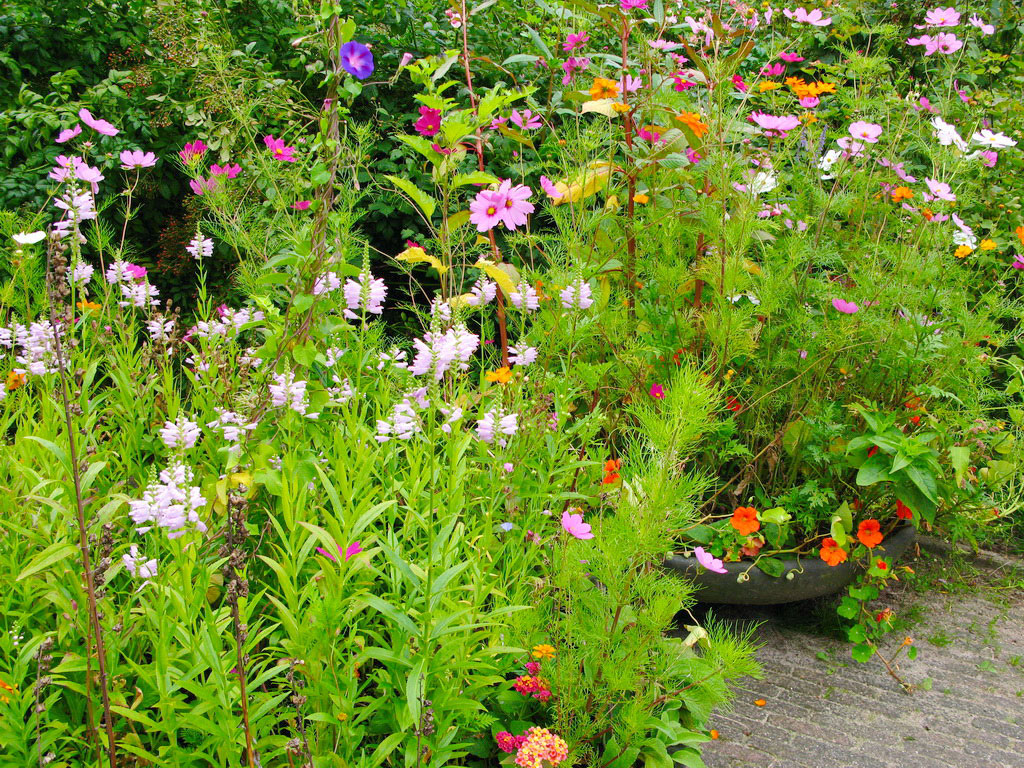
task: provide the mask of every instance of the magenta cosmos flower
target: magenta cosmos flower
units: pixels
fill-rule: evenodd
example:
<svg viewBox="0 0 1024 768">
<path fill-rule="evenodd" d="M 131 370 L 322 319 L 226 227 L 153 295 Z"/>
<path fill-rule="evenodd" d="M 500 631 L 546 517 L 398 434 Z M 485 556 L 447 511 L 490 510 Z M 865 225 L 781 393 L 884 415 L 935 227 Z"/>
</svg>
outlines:
<svg viewBox="0 0 1024 768">
<path fill-rule="evenodd" d="M 79 117 L 85 125 L 103 135 L 110 136 L 115 136 L 120 132 L 110 122 L 94 117 L 88 109 L 82 108 L 78 113 Z"/>
<path fill-rule="evenodd" d="M 478 232 L 486 232 L 498 225 L 501 221 L 505 201 L 504 196 L 495 190 L 481 190 L 469 206 L 470 214 L 470 222 L 477 227 Z"/>
<path fill-rule="evenodd" d="M 930 27 L 947 27 L 959 25 L 961 18 L 961 14 L 952 7 L 947 8 L 937 8 L 929 10 L 926 14 L 924 20 L 924 25 L 914 25 L 918 29 L 924 29 Z"/>
<path fill-rule="evenodd" d="M 970 25 L 978 28 L 985 36 L 994 34 L 995 28 L 993 25 L 985 23 L 983 19 L 976 14 L 972 14 L 969 20 Z"/>
<path fill-rule="evenodd" d="M 539 128 L 542 124 L 539 115 L 534 114 L 531 110 L 527 109 L 520 113 L 517 109 L 512 111 L 509 118 L 513 124 L 524 130 L 531 130 Z"/>
<path fill-rule="evenodd" d="M 649 392 L 649 396 L 654 399 L 658 399 L 661 400 L 665 399 L 665 394 L 663 386 L 654 382 L 650 387 Z"/>
<path fill-rule="evenodd" d="M 239 164 L 229 164 L 222 166 L 213 163 L 210 167 L 211 176 L 225 176 L 229 179 L 235 179 L 241 172 L 241 168 Z"/>
<path fill-rule="evenodd" d="M 343 69 L 358 79 L 362 80 L 367 78 L 374 72 L 374 61 L 372 53 L 368 47 L 355 41 L 351 41 L 342 45 L 340 49 L 340 62 Z"/>
<path fill-rule="evenodd" d="M 181 151 L 179 151 L 179 155 L 183 163 L 188 164 L 199 159 L 204 155 L 208 148 L 206 144 L 201 139 L 190 143 L 186 143 Z"/>
<path fill-rule="evenodd" d="M 787 132 L 794 129 L 800 125 L 800 120 L 795 116 L 775 116 L 760 112 L 754 112 L 751 116 L 751 120 L 764 130 L 766 136 L 785 136 Z"/>
<path fill-rule="evenodd" d="M 572 514 L 567 510 L 562 513 L 561 523 L 564 530 L 575 538 L 583 540 L 593 539 L 594 535 L 591 530 L 590 524 L 584 523 L 582 514 Z"/>
<path fill-rule="evenodd" d="M 647 7 L 648 0 L 620 0 L 620 6 L 623 12 L 627 12 L 634 9 L 643 9 Z"/>
<path fill-rule="evenodd" d="M 782 12 L 786 17 L 798 23 L 805 23 L 821 27 L 828 26 L 832 21 L 832 17 L 824 18 L 821 9 L 815 9 L 809 12 L 804 7 L 800 7 L 794 10 L 786 9 Z"/>
<path fill-rule="evenodd" d="M 295 148 L 286 145 L 283 139 L 275 139 L 273 135 L 268 135 L 264 137 L 264 143 L 271 151 L 274 158 L 283 162 L 296 162 L 298 158 L 294 157 Z"/>
<path fill-rule="evenodd" d="M 856 303 L 847 301 L 842 299 L 837 298 L 832 300 L 832 306 L 839 312 L 845 314 L 853 314 L 855 313 L 860 309 Z"/>
<path fill-rule="evenodd" d="M 868 143 L 876 143 L 883 130 L 880 125 L 870 123 L 862 121 L 856 121 L 849 126 L 848 130 L 851 136 L 858 141 Z"/>
<path fill-rule="evenodd" d="M 65 129 L 61 131 L 56 139 L 56 143 L 64 143 L 77 136 L 82 133 L 82 129 L 80 125 L 75 125 L 73 128 Z"/>
<path fill-rule="evenodd" d="M 585 31 L 579 34 L 569 33 L 562 47 L 564 51 L 569 52 L 586 44 L 590 39 L 589 34 Z"/>
<path fill-rule="evenodd" d="M 155 166 L 157 159 L 154 153 L 150 152 L 142 152 L 141 150 L 131 151 L 125 150 L 120 153 L 121 167 L 126 170 L 151 167 Z"/>
<path fill-rule="evenodd" d="M 801 62 L 805 60 L 805 58 L 796 53 L 790 53 L 784 52 L 779 54 L 778 58 L 785 62 L 790 63 L 796 63 Z"/>
<path fill-rule="evenodd" d="M 420 116 L 414 124 L 414 129 L 421 135 L 427 137 L 433 137 L 440 131 L 441 125 L 441 111 L 438 109 L 433 109 L 422 105 L 419 109 Z"/>
<path fill-rule="evenodd" d="M 701 566 L 711 572 L 722 574 L 728 573 L 721 560 L 715 558 L 701 547 L 695 547 L 694 552 L 695 556 Z"/>
</svg>

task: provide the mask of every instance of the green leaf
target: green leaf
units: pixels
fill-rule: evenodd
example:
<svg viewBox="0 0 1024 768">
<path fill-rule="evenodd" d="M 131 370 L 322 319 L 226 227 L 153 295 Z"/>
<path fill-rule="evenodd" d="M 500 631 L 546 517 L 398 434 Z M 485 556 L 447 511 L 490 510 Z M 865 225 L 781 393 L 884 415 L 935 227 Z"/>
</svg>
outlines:
<svg viewBox="0 0 1024 768">
<path fill-rule="evenodd" d="M 954 446 L 949 449 L 949 455 L 951 464 L 954 470 L 956 482 L 959 484 L 962 480 L 969 465 L 971 451 L 969 447 L 961 446 Z"/>
<path fill-rule="evenodd" d="M 405 193 L 413 200 L 423 213 L 427 220 L 431 219 L 436 208 L 436 201 L 429 195 L 416 187 L 411 181 L 395 176 L 387 175 L 386 178 Z"/>
<path fill-rule="evenodd" d="M 783 561 L 777 558 L 765 557 L 759 557 L 755 564 L 761 571 L 770 576 L 777 578 L 782 576 L 785 571 L 785 565 Z"/>
<path fill-rule="evenodd" d="M 453 180 L 453 185 L 457 187 L 474 184 L 480 184 L 484 185 L 498 183 L 499 179 L 492 174 L 482 171 L 474 171 L 470 173 L 456 175 Z"/>
<path fill-rule="evenodd" d="M 938 504 L 938 493 L 936 480 L 930 469 L 926 466 L 922 467 L 921 462 L 916 462 L 905 469 L 905 474 L 921 492 L 930 501 L 934 504 Z"/>
<path fill-rule="evenodd" d="M 74 544 L 67 542 L 55 542 L 34 557 L 29 562 L 16 578 L 15 581 L 21 581 L 59 561 L 73 556 L 77 548 Z"/>
<path fill-rule="evenodd" d="M 839 547 L 845 547 L 848 541 L 847 532 L 842 519 L 839 515 L 833 515 L 830 527 L 830 535 Z"/>
<path fill-rule="evenodd" d="M 856 482 L 858 486 L 869 486 L 881 482 L 891 481 L 892 478 L 888 470 L 890 464 L 889 457 L 882 453 L 878 453 L 865 461 L 858 471 Z"/>
<path fill-rule="evenodd" d="M 848 628 L 847 633 L 847 637 L 850 642 L 859 644 L 860 643 L 864 643 L 867 639 L 867 634 L 865 628 L 860 624 L 856 624 Z"/>
<path fill-rule="evenodd" d="M 844 596 L 836 610 L 841 617 L 849 619 L 853 619 L 858 615 L 860 608 L 859 603 L 851 597 L 846 597 Z"/>
<path fill-rule="evenodd" d="M 869 661 L 874 654 L 874 649 L 872 646 L 865 644 L 858 644 L 853 647 L 851 654 L 853 659 L 861 663 L 865 663 Z"/>
</svg>

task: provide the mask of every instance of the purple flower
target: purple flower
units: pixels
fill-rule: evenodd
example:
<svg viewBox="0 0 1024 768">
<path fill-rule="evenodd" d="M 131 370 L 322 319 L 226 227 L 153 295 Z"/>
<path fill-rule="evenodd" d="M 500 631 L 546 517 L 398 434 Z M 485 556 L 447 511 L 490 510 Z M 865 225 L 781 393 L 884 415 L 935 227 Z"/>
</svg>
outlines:
<svg viewBox="0 0 1024 768">
<path fill-rule="evenodd" d="M 342 45 L 340 49 L 340 59 L 341 65 L 344 70 L 358 79 L 363 80 L 369 77 L 374 72 L 374 61 L 372 53 L 368 47 L 356 41 L 351 41 Z"/>
<path fill-rule="evenodd" d="M 130 170 L 136 168 L 145 168 L 155 166 L 157 159 L 153 152 L 142 152 L 141 150 L 131 151 L 124 150 L 120 153 L 121 167 L 126 170 Z"/>
<path fill-rule="evenodd" d="M 860 309 L 856 303 L 837 298 L 832 300 L 832 306 L 838 311 L 845 314 L 853 314 L 855 313 Z"/>
<path fill-rule="evenodd" d="M 582 514 L 572 514 L 567 510 L 562 513 L 561 523 L 564 530 L 575 538 L 582 540 L 594 539 L 590 524 L 584 523 Z"/>
<path fill-rule="evenodd" d="M 88 109 L 81 108 L 78 115 L 84 124 L 103 135 L 110 136 L 115 136 L 120 132 L 112 124 L 107 121 L 94 117 Z"/>
<path fill-rule="evenodd" d="M 73 128 L 65 129 L 60 132 L 56 140 L 57 143 L 64 143 L 73 138 L 81 134 L 82 130 L 80 125 L 75 125 Z"/>
<path fill-rule="evenodd" d="M 695 547 L 694 552 L 695 556 L 701 566 L 711 572 L 722 574 L 728 573 L 721 560 L 715 558 L 701 547 Z"/>
</svg>

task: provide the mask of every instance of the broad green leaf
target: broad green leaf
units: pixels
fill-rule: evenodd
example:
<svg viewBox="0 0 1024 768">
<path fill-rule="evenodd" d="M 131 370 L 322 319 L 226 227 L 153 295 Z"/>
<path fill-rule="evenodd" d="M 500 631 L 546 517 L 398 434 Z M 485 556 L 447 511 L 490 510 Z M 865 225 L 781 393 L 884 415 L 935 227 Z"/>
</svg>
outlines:
<svg viewBox="0 0 1024 768">
<path fill-rule="evenodd" d="M 436 201 L 428 194 L 424 192 L 417 187 L 410 181 L 396 176 L 388 175 L 385 177 L 413 200 L 423 213 L 427 220 L 431 219 L 436 209 Z"/>
<path fill-rule="evenodd" d="M 21 581 L 36 573 L 44 570 L 55 563 L 66 558 L 73 557 L 77 549 L 75 545 L 68 542 L 55 542 L 31 559 L 14 580 Z"/>
</svg>

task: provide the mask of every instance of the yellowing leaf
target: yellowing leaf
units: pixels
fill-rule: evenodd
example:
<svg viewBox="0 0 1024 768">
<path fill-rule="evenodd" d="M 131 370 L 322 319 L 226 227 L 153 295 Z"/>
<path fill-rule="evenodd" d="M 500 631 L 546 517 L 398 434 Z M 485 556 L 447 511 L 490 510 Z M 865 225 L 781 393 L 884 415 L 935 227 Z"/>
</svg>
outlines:
<svg viewBox="0 0 1024 768">
<path fill-rule="evenodd" d="M 570 183 L 560 182 L 555 185 L 562 196 L 552 204 L 557 205 L 567 203 L 572 203 L 592 196 L 607 186 L 613 169 L 611 164 L 603 161 L 595 161 L 588 166 L 578 179 L 574 180 Z"/>
<path fill-rule="evenodd" d="M 488 260 L 481 259 L 474 266 L 484 271 L 490 278 L 496 282 L 503 293 L 507 296 L 514 292 L 519 281 L 519 275 L 516 269 L 511 265 L 502 263 L 498 264 Z"/>
<path fill-rule="evenodd" d="M 762 274 L 762 268 L 757 264 L 748 260 L 744 259 L 743 265 L 743 269 L 750 274 L 757 276 Z"/>
<path fill-rule="evenodd" d="M 604 115 L 608 117 L 613 117 L 616 113 L 612 106 L 615 102 L 615 99 L 609 98 L 593 100 L 584 103 L 581 108 L 581 113 L 596 113 Z"/>
<path fill-rule="evenodd" d="M 443 265 L 437 257 L 427 254 L 420 246 L 411 246 L 395 257 L 397 260 L 409 263 L 426 263 L 435 268 L 440 275 L 446 272 L 448 268 Z"/>
</svg>

